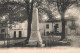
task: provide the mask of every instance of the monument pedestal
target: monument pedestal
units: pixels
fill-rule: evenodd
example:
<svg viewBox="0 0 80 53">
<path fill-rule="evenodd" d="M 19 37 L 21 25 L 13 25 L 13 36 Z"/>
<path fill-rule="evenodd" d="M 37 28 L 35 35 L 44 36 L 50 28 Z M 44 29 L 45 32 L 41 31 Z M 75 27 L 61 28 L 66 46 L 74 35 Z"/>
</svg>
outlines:
<svg viewBox="0 0 80 53">
<path fill-rule="evenodd" d="M 40 33 L 39 28 L 39 24 L 38 13 L 38 9 L 37 8 L 33 8 L 33 13 L 32 22 L 31 31 L 31 35 L 29 41 L 29 43 L 34 44 L 36 44 L 42 47 L 44 46 Z"/>
</svg>

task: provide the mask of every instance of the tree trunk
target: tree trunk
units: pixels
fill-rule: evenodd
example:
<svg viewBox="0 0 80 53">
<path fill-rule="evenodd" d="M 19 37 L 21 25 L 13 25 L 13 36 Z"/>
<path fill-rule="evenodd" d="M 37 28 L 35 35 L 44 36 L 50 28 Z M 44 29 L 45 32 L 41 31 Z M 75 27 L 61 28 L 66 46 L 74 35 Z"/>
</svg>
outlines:
<svg viewBox="0 0 80 53">
<path fill-rule="evenodd" d="M 62 33 L 60 41 L 61 40 L 65 39 L 65 22 L 64 13 L 62 11 L 61 15 L 62 25 Z"/>
<path fill-rule="evenodd" d="M 31 21 L 32 20 L 28 19 L 28 25 L 27 34 L 26 43 L 30 42 L 29 41 L 29 40 L 31 33 Z"/>
<path fill-rule="evenodd" d="M 28 26 L 27 33 L 27 37 L 25 41 L 28 45 L 28 43 L 31 35 L 31 27 L 32 19 L 33 7 L 33 0 L 32 1 L 32 3 L 30 5 L 28 2 L 28 9 L 27 7 L 28 17 Z M 31 6 L 31 7 L 30 8 L 30 6 Z"/>
</svg>

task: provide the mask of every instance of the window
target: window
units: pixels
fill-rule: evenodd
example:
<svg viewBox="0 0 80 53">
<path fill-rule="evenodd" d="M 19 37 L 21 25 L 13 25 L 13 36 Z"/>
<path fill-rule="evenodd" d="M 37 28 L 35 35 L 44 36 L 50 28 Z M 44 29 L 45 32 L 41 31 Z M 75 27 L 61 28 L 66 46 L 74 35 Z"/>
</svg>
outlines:
<svg viewBox="0 0 80 53">
<path fill-rule="evenodd" d="M 1 32 L 5 32 L 5 29 L 1 29 Z"/>
<path fill-rule="evenodd" d="M 49 29 L 49 24 L 46 24 L 46 29 Z"/>
</svg>

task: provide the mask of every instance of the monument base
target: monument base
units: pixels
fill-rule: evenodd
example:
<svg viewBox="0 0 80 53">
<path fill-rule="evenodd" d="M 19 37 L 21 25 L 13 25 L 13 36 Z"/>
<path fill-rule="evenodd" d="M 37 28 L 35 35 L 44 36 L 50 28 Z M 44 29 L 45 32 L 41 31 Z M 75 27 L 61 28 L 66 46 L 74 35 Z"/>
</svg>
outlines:
<svg viewBox="0 0 80 53">
<path fill-rule="evenodd" d="M 43 47 L 46 45 L 44 44 L 43 44 L 41 36 L 39 31 L 32 31 L 31 34 L 29 41 L 29 43 L 30 45 L 34 45 L 38 46 Z"/>
</svg>

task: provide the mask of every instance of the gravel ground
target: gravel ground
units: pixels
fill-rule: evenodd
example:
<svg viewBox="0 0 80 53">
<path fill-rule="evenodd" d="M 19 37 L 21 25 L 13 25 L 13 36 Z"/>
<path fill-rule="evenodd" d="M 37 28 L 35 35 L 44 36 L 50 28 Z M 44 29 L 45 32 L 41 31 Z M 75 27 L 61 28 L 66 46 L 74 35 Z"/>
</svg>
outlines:
<svg viewBox="0 0 80 53">
<path fill-rule="evenodd" d="M 58 40 L 62 37 L 58 36 L 55 36 L 51 37 L 53 36 L 49 37 L 51 36 L 47 37 L 43 37 L 44 41 L 45 39 L 44 43 L 47 39 L 47 43 L 46 41 L 48 47 L 48 45 L 51 47 L 59 47 L 57 46 L 62 47 L 66 47 L 64 46 L 69 47 L 80 47 L 80 36 L 74 35 L 68 35 L 70 36 L 66 36 L 68 40 L 69 42 L 70 40 L 70 45 L 68 45 L 58 42 Z M 4 41 L 0 41 L 0 45 L 4 45 Z M 6 40 L 5 43 L 7 43 Z M 21 41 L 23 40 L 18 40 Z M 12 40 L 11 42 L 13 42 Z M 55 41 L 55 42 L 54 43 L 54 41 Z M 65 42 L 65 41 L 64 40 L 64 42 Z"/>
<path fill-rule="evenodd" d="M 80 36 L 74 35 L 70 35 L 72 36 L 69 36 L 66 38 L 71 39 L 71 43 L 70 41 L 72 47 L 80 47 Z"/>
<path fill-rule="evenodd" d="M 70 42 L 70 45 L 66 45 L 62 43 L 56 42 L 62 37 L 58 36 L 50 37 L 46 37 L 42 38 L 46 41 L 46 39 L 50 40 L 51 39 L 51 40 L 55 40 L 55 42 L 54 43 L 52 41 L 49 42 L 53 43 L 53 44 L 55 43 L 54 48 L 55 46 L 58 47 L 56 46 L 61 46 L 74 47 L 80 47 L 80 36 L 76 35 L 70 35 L 65 37 L 68 37 L 66 38 L 68 39 L 63 42 L 68 41 Z"/>
</svg>

